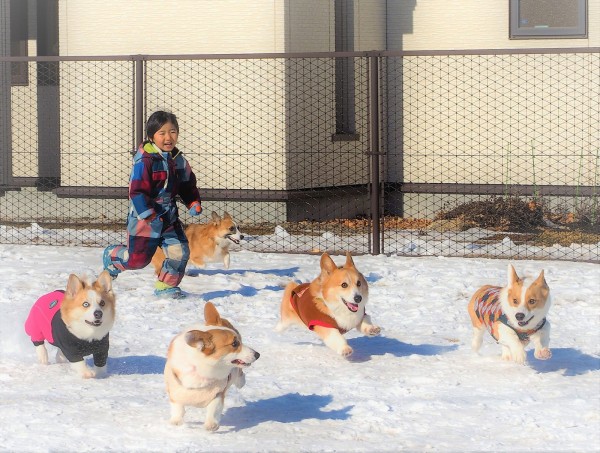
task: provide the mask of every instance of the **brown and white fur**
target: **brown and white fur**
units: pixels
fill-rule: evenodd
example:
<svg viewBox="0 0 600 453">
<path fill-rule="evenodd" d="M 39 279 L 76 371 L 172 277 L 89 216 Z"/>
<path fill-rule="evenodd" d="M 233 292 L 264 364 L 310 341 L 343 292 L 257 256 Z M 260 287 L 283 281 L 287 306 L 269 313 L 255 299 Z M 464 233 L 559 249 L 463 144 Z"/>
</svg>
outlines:
<svg viewBox="0 0 600 453">
<path fill-rule="evenodd" d="M 228 212 L 224 212 L 222 219 L 216 212 L 212 212 L 210 221 L 206 224 L 191 224 L 186 227 L 185 233 L 189 243 L 190 251 L 189 263 L 199 268 L 204 268 L 206 263 L 219 262 L 223 262 L 225 270 L 230 268 L 230 255 L 229 248 L 232 243 L 239 244 L 244 237 L 241 233 L 237 224 Z M 153 257 L 151 262 L 157 275 L 160 273 L 165 256 L 162 249 L 158 248 Z"/>
<path fill-rule="evenodd" d="M 91 285 L 85 280 L 72 273 L 69 277 L 64 295 L 60 308 L 60 315 L 69 332 L 79 339 L 88 342 L 102 339 L 107 336 L 115 321 L 115 296 L 112 289 L 112 279 L 107 271 L 103 271 Z M 71 362 L 72 369 L 83 378 L 101 378 L 106 376 L 106 365 L 99 367 L 95 365 L 93 370 L 86 365 L 85 360 Z M 48 353 L 44 343 L 35 347 L 38 360 L 41 364 L 48 364 Z M 65 356 L 59 348 L 56 356 L 57 362 L 68 362 Z M 58 333 L 54 332 L 55 340 Z"/>
<path fill-rule="evenodd" d="M 328 347 L 343 356 L 349 356 L 354 351 L 348 344 L 343 334 L 352 329 L 356 328 L 366 335 L 372 336 L 380 334 L 380 327 L 373 325 L 365 310 L 368 299 L 368 285 L 363 275 L 358 271 L 350 254 L 346 253 L 346 263 L 339 268 L 328 254 L 324 253 L 321 257 L 320 262 L 321 271 L 319 276 L 311 282 L 306 290 L 311 295 L 302 298 L 302 318 L 292 303 L 292 297 L 296 297 L 294 291 L 298 289 L 300 285 L 293 282 L 286 286 L 280 308 L 280 320 L 276 328 L 277 331 L 283 331 L 292 324 L 303 325 L 314 331 Z M 333 319 L 339 328 L 322 325 L 317 325 L 311 321 L 323 315 Z"/>
<path fill-rule="evenodd" d="M 508 284 L 504 287 L 496 287 L 488 285 L 477 290 L 469 302 L 468 310 L 473 326 L 472 348 L 476 353 L 480 349 L 484 333 L 486 329 L 495 337 L 502 348 L 502 359 L 524 364 L 526 360 L 525 346 L 532 340 L 535 348 L 534 355 L 537 359 L 545 360 L 553 356 L 549 348 L 550 332 L 550 324 L 546 318 L 548 312 L 551 305 L 551 295 L 542 270 L 537 278 L 519 278 L 513 266 L 508 264 Z M 477 307 L 477 303 L 485 293 L 491 291 L 498 291 L 497 306 L 506 317 L 504 322 L 496 317 L 495 321 L 486 323 L 481 312 Z M 524 336 L 521 340 L 518 335 Z"/>
<path fill-rule="evenodd" d="M 207 407 L 207 412 L 204 425 L 207 430 L 214 431 L 219 429 L 226 391 L 234 383 L 239 389 L 245 385 L 245 376 L 242 368 L 249 366 L 259 358 L 260 354 L 242 343 L 242 339 L 239 333 L 228 320 L 221 318 L 216 308 L 211 302 L 206 302 L 204 312 L 205 324 L 196 324 L 185 329 L 173 339 L 169 347 L 164 373 L 167 393 L 169 397 L 171 409 L 170 423 L 177 425 L 182 424 L 186 406 Z"/>
</svg>

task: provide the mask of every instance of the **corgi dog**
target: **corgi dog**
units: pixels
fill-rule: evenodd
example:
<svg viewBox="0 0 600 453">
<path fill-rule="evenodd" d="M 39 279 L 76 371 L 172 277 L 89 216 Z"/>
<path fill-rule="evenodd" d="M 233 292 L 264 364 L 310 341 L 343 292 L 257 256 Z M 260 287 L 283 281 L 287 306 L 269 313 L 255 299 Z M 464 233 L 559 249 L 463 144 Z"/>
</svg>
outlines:
<svg viewBox="0 0 600 453">
<path fill-rule="evenodd" d="M 196 324 L 185 329 L 172 340 L 169 347 L 164 372 L 167 393 L 170 401 L 171 413 L 170 424 L 181 425 L 185 412 L 185 406 L 206 407 L 207 411 L 204 427 L 210 432 L 219 429 L 226 391 L 232 384 L 239 388 L 245 386 L 245 376 L 242 369 L 249 366 L 259 358 L 260 354 L 242 343 L 242 339 L 239 333 L 228 320 L 221 317 L 212 302 L 206 302 L 204 310 L 205 324 Z"/>
<path fill-rule="evenodd" d="M 468 305 L 468 310 L 473 326 L 472 348 L 476 353 L 480 349 L 484 332 L 488 330 L 492 337 L 502 346 L 502 358 L 524 365 L 526 357 L 525 348 L 531 339 L 535 348 L 534 355 L 537 359 L 544 360 L 551 358 L 552 354 L 549 348 L 550 330 L 550 324 L 546 317 L 551 305 L 551 297 L 550 290 L 545 280 L 543 269 L 536 279 L 530 278 L 519 278 L 513 266 L 508 264 L 508 286 L 502 287 L 487 285 L 480 288 L 473 295 Z"/>
<path fill-rule="evenodd" d="M 224 212 L 223 217 L 220 217 L 214 210 L 211 214 L 211 220 L 206 224 L 191 224 L 186 227 L 185 233 L 189 243 L 190 253 L 189 262 L 197 267 L 202 268 L 209 262 L 223 262 L 225 269 L 229 269 L 230 265 L 230 257 L 229 248 L 232 243 L 239 245 L 244 236 L 240 231 L 237 224 L 228 212 Z M 161 248 L 158 247 L 151 261 L 157 275 L 160 273 L 165 256 Z"/>
<path fill-rule="evenodd" d="M 346 253 L 346 263 L 339 268 L 328 254 L 324 253 L 320 260 L 320 275 L 310 283 L 299 284 L 292 282 L 286 286 L 280 308 L 280 320 L 275 330 L 282 332 L 292 324 L 303 325 L 317 334 L 328 347 L 345 357 L 351 355 L 353 351 L 347 342 L 343 335 L 350 330 L 356 328 L 366 335 L 373 336 L 379 334 L 381 329 L 371 323 L 370 317 L 366 314 L 365 307 L 368 300 L 368 284 L 364 277 L 357 269 L 350 254 Z"/>
<path fill-rule="evenodd" d="M 57 361 L 62 362 L 66 361 L 70 362 L 72 369 L 83 378 L 101 378 L 105 376 L 109 347 L 109 332 L 115 322 L 115 296 L 112 289 L 112 279 L 108 271 L 103 271 L 95 282 L 91 284 L 72 273 L 68 279 L 66 290 L 57 290 L 40 297 L 32 307 L 25 323 L 25 330 L 35 346 L 39 363 L 48 364 L 48 353 L 45 345 L 45 341 L 57 347 Z M 84 360 L 84 356 L 93 355 L 94 369 L 89 369 Z"/>
</svg>

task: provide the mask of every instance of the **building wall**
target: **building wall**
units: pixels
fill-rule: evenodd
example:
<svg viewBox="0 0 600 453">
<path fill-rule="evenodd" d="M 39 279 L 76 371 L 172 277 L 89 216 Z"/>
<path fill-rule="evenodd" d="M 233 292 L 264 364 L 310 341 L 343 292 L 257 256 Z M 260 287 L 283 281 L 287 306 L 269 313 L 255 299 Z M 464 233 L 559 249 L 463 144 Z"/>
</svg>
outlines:
<svg viewBox="0 0 600 453">
<path fill-rule="evenodd" d="M 148 112 L 161 108 L 176 111 L 182 123 L 181 148 L 193 153 L 192 161 L 202 185 L 217 188 L 301 189 L 295 174 L 299 171 L 316 175 L 316 186 L 365 183 L 366 175 L 355 173 L 354 160 L 342 157 L 361 154 L 368 146 L 367 114 L 357 117 L 357 142 L 331 142 L 335 127 L 335 87 L 318 85 L 318 80 L 333 76 L 332 61 L 322 61 L 311 80 L 299 79 L 295 68 L 280 61 L 273 63 L 251 61 L 236 75 L 231 59 L 222 66 L 186 67 L 186 63 L 165 61 L 148 80 Z M 531 183 L 528 169 L 533 148 L 560 147 L 558 152 L 585 156 L 560 169 L 582 183 L 595 176 L 581 143 L 597 146 L 597 137 L 586 136 L 575 142 L 559 128 L 568 119 L 575 131 L 600 122 L 593 105 L 585 105 L 576 113 L 560 103 L 565 94 L 589 99 L 598 67 L 592 68 L 583 84 L 576 74 L 569 74 L 569 58 L 558 72 L 546 74 L 549 83 L 532 91 L 507 91 L 513 105 L 545 97 L 562 105 L 557 110 L 552 102 L 541 103 L 534 115 L 520 119 L 519 130 L 533 132 L 515 137 L 505 126 L 513 124 L 510 109 L 495 113 L 503 92 L 492 85 L 516 86 L 532 72 L 545 72 L 544 59 L 519 58 L 517 71 L 499 70 L 486 58 L 466 60 L 431 56 L 427 72 L 414 56 L 403 62 L 390 60 L 386 67 L 386 93 L 395 100 L 388 103 L 388 177 L 395 181 L 436 182 L 466 182 L 481 151 L 526 169 L 504 174 L 488 173 L 476 182 Z M 150 55 L 328 51 L 335 50 L 335 9 L 333 0 L 179 0 L 176 7 L 160 0 L 59 0 L 61 56 L 146 54 Z M 589 38 L 509 40 L 509 2 L 472 0 L 354 0 L 354 50 L 502 49 L 600 46 L 600 0 L 589 0 Z M 61 184 L 123 186 L 127 184 L 131 161 L 129 151 L 136 145 L 131 134 L 133 62 L 61 63 Z M 35 78 L 29 87 L 12 87 L 13 99 L 31 97 L 27 108 L 13 114 L 13 132 L 18 124 L 20 134 L 13 134 L 13 151 L 24 157 L 13 163 L 14 176 L 37 176 Z M 159 83 L 160 70 L 166 76 L 183 72 L 191 81 L 168 95 Z M 537 184 L 564 182 L 554 170 L 538 160 L 536 171 L 547 176 Z M 247 168 L 247 176 L 233 188 L 231 174 L 217 171 L 221 168 L 235 169 Z M 436 159 L 456 150 L 458 155 L 450 165 L 438 167 Z M 366 112 L 366 92 L 356 94 L 356 111 Z M 339 180 L 331 181 L 324 170 L 333 166 L 339 169 Z M 481 100 L 489 102 L 483 115 L 470 108 Z M 489 82 L 476 87 L 468 83 L 474 74 Z M 363 67 L 356 71 L 357 86 L 365 81 Z M 413 161 L 415 172 L 406 175 L 405 168 Z M 405 167 L 398 166 L 400 152 L 404 153 Z M 451 69 L 443 74 L 435 69 L 447 65 Z M 269 168 L 269 173 L 256 180 L 263 168 Z M 252 71 L 263 75 L 259 82 L 251 75 Z M 318 110 L 308 101 L 319 98 Z M 257 156 L 266 149 L 267 159 Z"/>
<path fill-rule="evenodd" d="M 585 39 L 509 39 L 509 2 L 504 0 L 399 0 L 387 2 L 387 50 L 441 50 L 474 49 L 549 48 L 586 47 L 600 47 L 600 0 L 588 0 L 588 24 L 589 36 Z M 362 0 L 364 1 L 378 3 L 377 0 Z"/>
<path fill-rule="evenodd" d="M 597 161 L 599 112 L 598 108 L 600 71 L 598 56 L 589 54 L 541 55 L 532 54 L 514 55 L 419 56 L 388 59 L 386 69 L 388 95 L 387 126 L 388 180 L 397 182 L 595 185 L 598 175 Z M 388 51 L 550 48 L 588 48 L 600 45 L 600 0 L 588 0 L 588 39 L 509 39 L 509 6 L 508 1 L 444 0 L 388 2 L 387 39 Z"/>
</svg>

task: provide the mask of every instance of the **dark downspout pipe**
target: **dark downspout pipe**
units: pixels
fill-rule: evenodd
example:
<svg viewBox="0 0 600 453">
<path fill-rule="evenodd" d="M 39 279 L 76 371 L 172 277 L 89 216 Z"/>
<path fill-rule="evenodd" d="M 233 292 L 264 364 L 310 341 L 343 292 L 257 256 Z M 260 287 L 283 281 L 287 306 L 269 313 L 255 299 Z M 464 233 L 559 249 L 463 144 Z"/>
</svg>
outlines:
<svg viewBox="0 0 600 453">
<path fill-rule="evenodd" d="M 0 186 L 8 185 L 11 181 L 12 168 L 11 155 L 11 63 L 4 61 L 0 63 Z M 0 56 L 10 56 L 10 0 L 0 0 Z"/>
<path fill-rule="evenodd" d="M 379 140 L 379 66 L 379 55 L 374 55 L 369 57 L 370 62 L 369 81 L 370 85 L 369 108 L 370 149 L 369 153 L 371 162 L 371 189 L 370 198 L 372 229 L 372 239 L 373 243 L 372 250 L 372 254 L 376 255 L 380 254 L 380 207 L 379 152 L 380 145 Z"/>
</svg>

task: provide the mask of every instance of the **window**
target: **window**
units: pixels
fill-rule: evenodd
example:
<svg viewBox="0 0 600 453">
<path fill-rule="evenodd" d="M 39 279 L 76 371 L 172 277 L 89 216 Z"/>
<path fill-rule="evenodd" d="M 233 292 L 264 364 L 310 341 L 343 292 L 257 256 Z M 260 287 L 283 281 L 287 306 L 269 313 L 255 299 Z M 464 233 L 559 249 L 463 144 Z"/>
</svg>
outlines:
<svg viewBox="0 0 600 453">
<path fill-rule="evenodd" d="M 10 0 L 10 47 L 11 56 L 28 56 L 28 1 L 20 0 Z M 11 62 L 11 86 L 24 86 L 28 85 L 28 62 Z"/>
<path fill-rule="evenodd" d="M 357 140 L 358 136 L 355 131 L 355 108 L 354 104 L 355 90 L 354 72 L 355 68 L 353 57 L 342 57 L 336 58 L 335 65 L 335 93 L 336 115 L 336 129 L 335 133 L 332 137 L 332 141 L 346 141 Z M 335 0 L 335 50 L 338 52 L 353 51 L 354 47 L 353 43 L 354 39 L 353 26 L 354 28 L 353 1 L 345 0 Z"/>
<path fill-rule="evenodd" d="M 510 0 L 510 39 L 575 38 L 587 38 L 587 0 Z"/>
</svg>

